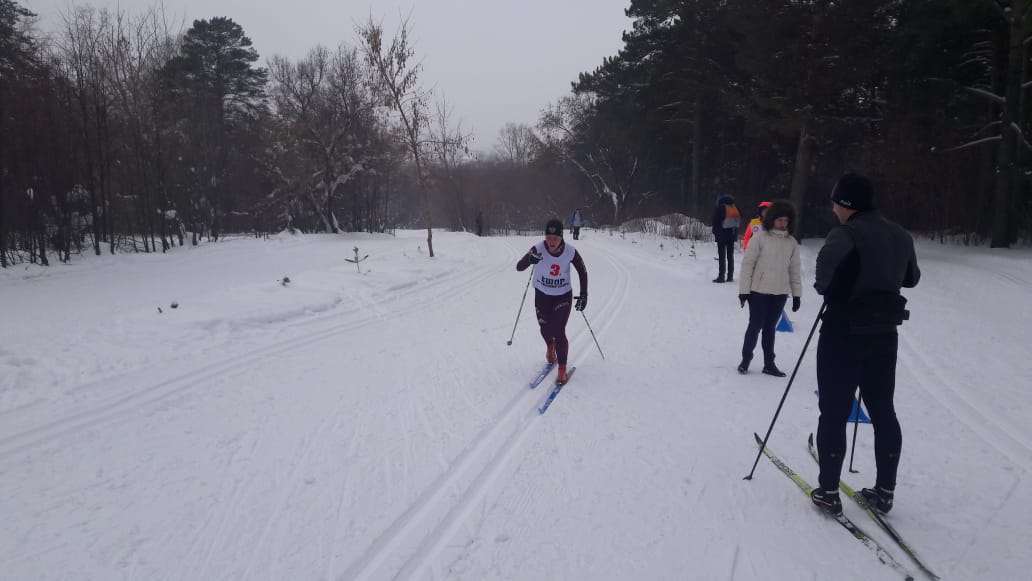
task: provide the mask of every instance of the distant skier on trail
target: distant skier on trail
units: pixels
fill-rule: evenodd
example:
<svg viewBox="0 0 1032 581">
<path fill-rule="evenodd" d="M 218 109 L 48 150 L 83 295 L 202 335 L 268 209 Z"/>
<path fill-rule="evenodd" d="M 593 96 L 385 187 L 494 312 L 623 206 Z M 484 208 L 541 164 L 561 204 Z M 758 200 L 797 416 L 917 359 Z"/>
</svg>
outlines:
<svg viewBox="0 0 1032 581">
<path fill-rule="evenodd" d="M 566 243 L 563 238 L 563 223 L 554 218 L 546 224 L 544 241 L 536 243 L 516 264 L 516 269 L 521 272 L 533 265 L 533 285 L 535 289 L 535 307 L 541 334 L 546 344 L 546 358 L 549 363 L 558 363 L 557 383 L 562 384 L 567 381 L 567 366 L 569 347 L 566 328 L 572 307 L 581 312 L 586 308 L 588 293 L 588 282 L 587 271 L 582 257 L 574 247 Z M 571 265 L 578 271 L 580 293 L 574 306 Z"/>
<path fill-rule="evenodd" d="M 585 222 L 582 214 L 580 208 L 576 208 L 571 214 L 569 220 L 574 240 L 579 240 L 579 233 Z"/>
<path fill-rule="evenodd" d="M 887 220 L 873 209 L 871 182 L 864 176 L 848 173 L 839 179 L 831 194 L 832 209 L 840 224 L 829 232 L 816 260 L 815 287 L 826 303 L 817 350 L 817 372 L 820 413 L 816 440 L 820 466 L 819 485 L 811 494 L 812 502 L 833 515 L 843 512 L 838 490 L 847 444 L 847 427 L 858 386 L 874 428 L 876 469 L 875 486 L 861 490 L 860 494 L 874 510 L 884 513 L 892 509 L 902 440 L 902 434 L 893 403 L 898 344 L 897 328 L 909 315 L 899 289 L 915 287 L 920 279 L 913 239 L 901 226 Z"/>
</svg>

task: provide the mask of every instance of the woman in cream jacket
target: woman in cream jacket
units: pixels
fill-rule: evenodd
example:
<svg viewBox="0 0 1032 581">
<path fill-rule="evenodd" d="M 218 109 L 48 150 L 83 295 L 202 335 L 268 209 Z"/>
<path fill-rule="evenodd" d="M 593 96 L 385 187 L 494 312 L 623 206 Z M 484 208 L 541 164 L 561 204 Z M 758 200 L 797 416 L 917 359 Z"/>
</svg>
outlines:
<svg viewBox="0 0 1032 581">
<path fill-rule="evenodd" d="M 762 333 L 762 348 L 764 356 L 763 373 L 783 378 L 786 374 L 776 367 L 774 349 L 776 325 L 790 294 L 793 298 L 792 312 L 799 310 L 801 293 L 800 254 L 799 244 L 789 231 L 795 220 L 795 208 L 786 200 L 775 200 L 767 210 L 763 218 L 763 229 L 753 236 L 743 259 L 741 267 L 739 299 L 743 308 L 748 301 L 749 307 L 749 322 L 742 346 L 742 360 L 738 367 L 740 373 L 747 373 L 758 337 Z"/>
</svg>

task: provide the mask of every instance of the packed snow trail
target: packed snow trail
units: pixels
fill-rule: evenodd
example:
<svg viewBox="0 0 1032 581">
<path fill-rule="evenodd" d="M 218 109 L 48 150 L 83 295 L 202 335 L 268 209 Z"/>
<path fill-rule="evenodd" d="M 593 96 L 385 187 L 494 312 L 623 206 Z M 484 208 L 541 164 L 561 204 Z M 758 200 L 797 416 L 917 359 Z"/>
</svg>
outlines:
<svg viewBox="0 0 1032 581">
<path fill-rule="evenodd" d="M 0 336 L 0 568 L 11 579 L 393 579 L 730 578 L 894 579 L 898 576 L 847 535 L 828 534 L 826 518 L 808 509 L 771 466 L 761 463 L 751 483 L 740 480 L 756 453 L 749 434 L 766 427 L 786 383 L 757 373 L 741 376 L 734 371 L 748 312 L 738 307 L 737 284 L 713 284 L 713 247 L 646 235 L 585 230 L 576 245 L 589 267 L 591 303 L 585 312 L 607 357 L 603 360 L 580 316 L 570 318 L 571 361 L 579 370 L 544 416 L 536 413 L 547 394 L 526 384 L 545 357 L 531 305 L 506 346 L 526 278 L 513 264 L 537 237 L 487 238 L 438 231 L 434 260 L 423 253 L 425 231 L 397 235 L 285 236 L 269 241 L 244 239 L 162 255 L 86 258 L 82 264 L 0 274 L 0 302 L 6 309 Z M 905 443 L 892 524 L 945 579 L 1021 578 L 1032 565 L 1027 519 L 1032 503 L 1028 466 L 1032 396 L 1016 378 L 1032 376 L 1032 361 L 1022 355 L 1030 322 L 1021 282 L 1032 280 L 1032 254 L 917 245 L 925 281 L 908 296 L 913 318 L 904 326 L 896 397 Z M 811 481 L 817 473 L 801 444 L 816 425 L 814 352 L 805 358 L 769 444 Z M 862 425 L 856 451 L 857 485 L 874 478 L 871 428 Z M 805 337 L 800 332 L 777 335 L 778 362 L 795 362 Z M 803 309 L 792 318 L 808 329 L 820 302 L 804 283 Z M 370 255 L 360 274 L 344 260 L 356 245 Z M 818 241 L 805 242 L 804 274 L 810 281 Z"/>
</svg>

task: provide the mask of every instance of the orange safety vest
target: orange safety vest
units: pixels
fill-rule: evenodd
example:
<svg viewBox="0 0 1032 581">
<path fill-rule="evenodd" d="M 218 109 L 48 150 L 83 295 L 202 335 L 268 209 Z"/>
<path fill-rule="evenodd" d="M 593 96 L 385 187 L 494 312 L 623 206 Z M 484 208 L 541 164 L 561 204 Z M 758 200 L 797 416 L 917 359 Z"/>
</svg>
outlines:
<svg viewBox="0 0 1032 581">
<path fill-rule="evenodd" d="M 749 223 L 744 234 L 743 243 L 743 251 L 746 250 L 750 239 L 754 234 L 762 229 L 762 219 L 758 217 L 752 219 Z"/>
</svg>

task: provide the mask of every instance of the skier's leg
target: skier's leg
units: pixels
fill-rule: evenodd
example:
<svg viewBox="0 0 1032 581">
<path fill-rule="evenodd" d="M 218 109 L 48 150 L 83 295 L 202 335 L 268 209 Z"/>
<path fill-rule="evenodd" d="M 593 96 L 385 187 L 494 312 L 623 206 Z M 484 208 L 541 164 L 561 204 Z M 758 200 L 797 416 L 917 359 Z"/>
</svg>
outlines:
<svg viewBox="0 0 1032 581">
<path fill-rule="evenodd" d="M 858 381 L 857 361 L 853 354 L 849 336 L 822 333 L 819 339 L 817 354 L 817 374 L 819 390 L 819 407 L 820 413 L 816 438 L 820 465 L 819 486 L 826 490 L 837 490 L 846 449 L 847 438 L 846 429 Z"/>
<path fill-rule="evenodd" d="M 554 298 L 556 299 L 553 304 L 550 318 L 555 338 L 555 344 L 558 364 L 562 365 L 566 365 L 568 359 L 569 345 L 568 339 L 566 333 L 566 328 L 572 309 L 573 296 L 572 292 Z"/>
<path fill-rule="evenodd" d="M 761 343 L 764 356 L 764 361 L 765 365 L 773 365 L 775 357 L 774 349 L 776 333 L 776 325 L 783 311 L 787 299 L 787 295 L 763 295 L 767 305 L 764 312 L 764 318 L 762 322 L 762 338 Z"/>
<path fill-rule="evenodd" d="M 748 302 L 749 314 L 749 321 L 743 341 L 742 354 L 743 360 L 751 360 L 759 336 L 765 319 L 765 310 L 768 303 L 762 298 L 766 296 L 759 293 L 750 293 Z"/>
<path fill-rule="evenodd" d="M 877 469 L 876 486 L 888 490 L 894 490 L 902 443 L 901 429 L 894 408 L 895 371 L 897 359 L 898 337 L 895 333 L 864 336 L 862 340 L 865 344 L 865 357 L 859 385 L 862 398 L 872 421 L 874 432 L 876 465 Z"/>
</svg>

